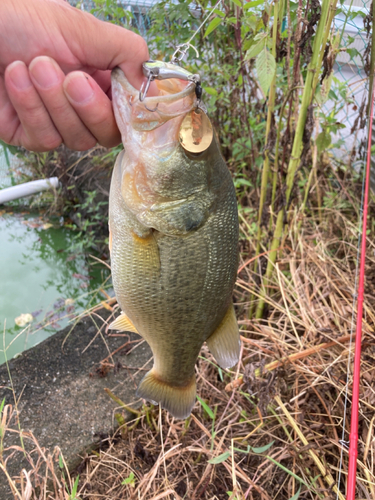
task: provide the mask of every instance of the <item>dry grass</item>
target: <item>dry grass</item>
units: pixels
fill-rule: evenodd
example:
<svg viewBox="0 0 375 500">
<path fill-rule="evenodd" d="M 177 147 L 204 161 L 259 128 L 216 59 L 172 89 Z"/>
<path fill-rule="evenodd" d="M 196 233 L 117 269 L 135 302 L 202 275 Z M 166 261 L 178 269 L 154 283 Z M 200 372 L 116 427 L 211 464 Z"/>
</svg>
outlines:
<svg viewBox="0 0 375 500">
<path fill-rule="evenodd" d="M 20 431 L 17 418 L 18 410 L 11 405 L 7 405 L 0 410 L 0 469 L 6 476 L 11 490 L 15 499 L 20 500 L 74 500 L 69 494 L 74 488 L 74 483 L 67 468 L 63 457 L 58 447 L 52 451 L 41 448 L 33 433 Z M 10 477 L 7 468 L 8 461 L 12 459 L 15 454 L 25 466 L 17 477 Z M 4 447 L 4 441 L 8 433 L 18 433 L 20 438 L 20 444 Z"/>
<path fill-rule="evenodd" d="M 281 255 L 267 300 L 267 317 L 261 321 L 248 319 L 249 295 L 259 293 L 259 280 L 250 272 L 249 251 L 245 252 L 235 294 L 239 322 L 243 338 L 241 362 L 235 370 L 225 372 L 218 369 L 208 350 L 204 346 L 197 367 L 197 385 L 200 398 L 190 418 L 186 422 L 173 419 L 167 412 L 148 406 L 105 443 L 101 450 L 86 457 L 77 471 L 79 478 L 77 497 L 90 500 L 229 499 L 344 499 L 347 470 L 350 403 L 346 406 L 345 393 L 351 394 L 353 344 L 350 340 L 352 323 L 358 228 L 355 219 L 338 210 L 326 210 L 323 225 L 308 219 L 303 232 L 298 232 L 298 213 L 292 221 L 288 236 L 281 244 Z M 375 294 L 375 272 L 374 241 L 368 240 L 366 296 L 364 310 L 357 488 L 357 499 L 375 500 L 375 481 L 374 470 L 375 450 L 374 427 L 375 393 L 373 385 L 375 374 L 374 312 L 372 306 Z M 39 448 L 32 435 L 24 434 L 33 444 L 29 472 L 22 472 L 19 478 L 10 478 L 18 492 L 15 499 L 69 498 L 65 485 L 54 475 L 52 463 L 55 458 Z M 2 432 L 10 432 L 9 418 L 11 410 L 8 406 L 3 413 Z M 243 248 L 252 244 L 247 224 L 242 224 Z M 72 479 L 66 479 L 68 491 L 72 491 Z"/>
</svg>

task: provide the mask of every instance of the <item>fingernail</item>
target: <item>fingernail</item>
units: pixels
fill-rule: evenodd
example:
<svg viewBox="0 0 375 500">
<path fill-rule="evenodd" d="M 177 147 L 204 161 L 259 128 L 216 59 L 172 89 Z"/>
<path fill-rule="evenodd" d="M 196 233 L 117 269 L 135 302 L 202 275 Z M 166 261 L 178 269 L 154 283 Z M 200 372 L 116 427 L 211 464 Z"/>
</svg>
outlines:
<svg viewBox="0 0 375 500">
<path fill-rule="evenodd" d="M 20 61 L 16 61 L 7 68 L 7 72 L 10 79 L 13 84 L 17 89 L 22 91 L 26 90 L 32 86 L 32 83 L 29 76 L 28 70 L 25 64 Z"/>
<path fill-rule="evenodd" d="M 66 92 L 69 98 L 73 101 L 78 104 L 82 104 L 90 100 L 93 96 L 94 92 L 87 77 L 81 73 L 68 75 L 66 82 L 64 86 Z"/>
<path fill-rule="evenodd" d="M 40 87 L 47 89 L 55 85 L 59 82 L 59 75 L 54 63 L 50 58 L 46 57 L 39 57 L 33 61 L 30 65 L 29 69 L 32 76 Z"/>
</svg>

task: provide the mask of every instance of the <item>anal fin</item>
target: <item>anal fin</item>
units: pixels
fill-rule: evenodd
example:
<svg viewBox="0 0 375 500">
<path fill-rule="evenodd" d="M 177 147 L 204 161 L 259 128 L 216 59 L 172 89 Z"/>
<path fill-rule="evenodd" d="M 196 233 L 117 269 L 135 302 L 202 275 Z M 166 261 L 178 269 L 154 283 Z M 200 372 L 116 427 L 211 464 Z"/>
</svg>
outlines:
<svg viewBox="0 0 375 500">
<path fill-rule="evenodd" d="M 228 309 L 223 319 L 218 327 L 206 341 L 210 351 L 213 355 L 220 366 L 225 369 L 233 367 L 238 362 L 240 353 L 240 340 L 238 326 L 233 304 L 231 304 Z"/>
<path fill-rule="evenodd" d="M 120 331 L 124 331 L 133 332 L 139 334 L 139 333 L 132 322 L 131 321 L 126 315 L 125 313 L 121 313 L 108 327 L 108 329 L 110 329 Z"/>
</svg>

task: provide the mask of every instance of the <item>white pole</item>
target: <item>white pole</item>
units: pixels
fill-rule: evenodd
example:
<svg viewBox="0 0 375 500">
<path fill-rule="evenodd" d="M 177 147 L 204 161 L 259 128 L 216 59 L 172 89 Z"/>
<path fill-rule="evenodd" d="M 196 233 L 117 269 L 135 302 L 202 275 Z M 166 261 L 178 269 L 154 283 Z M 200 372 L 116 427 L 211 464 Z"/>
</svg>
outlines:
<svg viewBox="0 0 375 500">
<path fill-rule="evenodd" d="M 21 184 L 0 190 L 0 204 L 4 203 L 24 197 L 39 193 L 39 192 L 53 188 L 59 188 L 59 181 L 57 177 L 52 177 L 52 178 L 40 180 L 33 181 Z"/>
</svg>

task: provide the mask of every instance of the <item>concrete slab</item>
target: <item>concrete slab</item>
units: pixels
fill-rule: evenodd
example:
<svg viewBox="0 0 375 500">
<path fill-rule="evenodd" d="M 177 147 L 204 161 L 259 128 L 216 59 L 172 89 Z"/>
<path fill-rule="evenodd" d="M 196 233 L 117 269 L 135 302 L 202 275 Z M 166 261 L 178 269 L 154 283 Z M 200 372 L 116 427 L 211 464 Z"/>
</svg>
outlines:
<svg viewBox="0 0 375 500">
<path fill-rule="evenodd" d="M 129 353 L 127 351 L 136 344 L 131 343 L 113 356 L 116 367 L 106 374 L 97 372 L 100 362 L 126 342 L 127 337 L 113 337 L 98 333 L 98 328 L 91 319 L 85 318 L 76 326 L 68 337 L 70 326 L 10 362 L 9 366 L 15 397 L 20 399 L 18 405 L 20 425 L 23 430 L 32 432 L 41 446 L 47 448 L 52 452 L 55 446 L 59 446 L 70 468 L 77 466 L 85 450 L 95 447 L 103 436 L 113 432 L 116 426 L 114 416 L 116 405 L 105 392 L 103 388 L 108 388 L 125 403 L 137 407 L 142 403 L 135 395 L 135 390 L 141 378 L 151 366 L 151 351 L 145 341 Z M 14 404 L 14 397 L 6 365 L 0 365 L 0 402 L 5 398 L 7 404 Z M 31 468 L 22 462 L 22 453 L 8 460 L 7 469 L 11 475 L 19 475 L 22 467 Z M 6 477 L 0 469 L 0 500 L 13 499 Z M 5 447 L 19 443 L 18 434 L 7 433 L 5 440 Z M 138 335 L 129 333 L 130 342 L 139 339 Z"/>
</svg>

